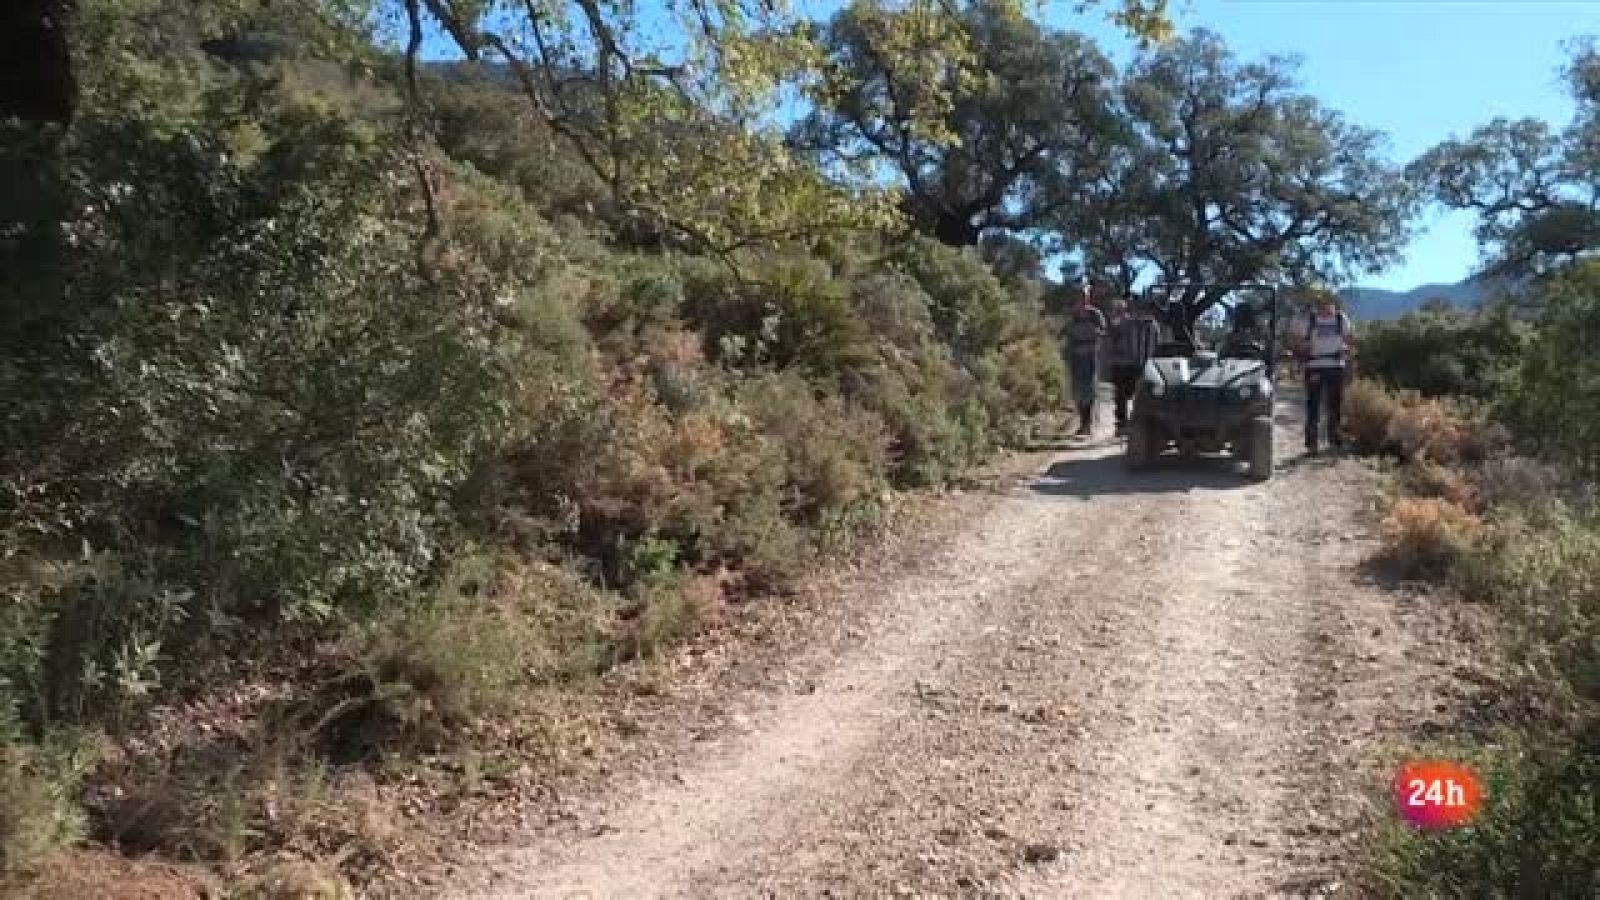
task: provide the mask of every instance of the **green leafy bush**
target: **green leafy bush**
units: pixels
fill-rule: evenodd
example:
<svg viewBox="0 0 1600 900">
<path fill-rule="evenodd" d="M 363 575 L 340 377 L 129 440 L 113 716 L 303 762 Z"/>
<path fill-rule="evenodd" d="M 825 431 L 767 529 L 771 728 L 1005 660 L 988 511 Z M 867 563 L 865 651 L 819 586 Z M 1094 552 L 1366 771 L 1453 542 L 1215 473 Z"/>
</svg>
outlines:
<svg viewBox="0 0 1600 900">
<path fill-rule="evenodd" d="M 929 313 L 938 339 L 950 348 L 956 361 L 963 364 L 997 348 L 1014 322 L 1017 314 L 1013 300 L 977 250 L 952 248 L 923 237 L 914 237 L 896 249 L 889 259 L 916 282 L 929 299 Z"/>
<path fill-rule="evenodd" d="M 882 367 L 863 374 L 852 395 L 864 406 L 879 412 L 890 432 L 889 456 L 893 480 L 901 486 L 924 486 L 942 483 L 975 459 L 979 452 L 956 416 L 963 380 L 945 348 L 935 344 L 925 344 L 911 352 L 893 354 Z"/>
<path fill-rule="evenodd" d="M 689 322 L 702 331 L 709 349 L 717 360 L 744 368 L 764 367 L 796 368 L 816 377 L 831 378 L 872 363 L 874 357 L 865 325 L 852 309 L 846 286 L 834 278 L 823 261 L 797 255 L 783 254 L 764 257 L 756 270 L 738 276 L 724 268 L 698 269 L 685 287 L 685 314 Z"/>
<path fill-rule="evenodd" d="M 1341 409 L 1341 428 L 1351 439 L 1355 450 L 1366 453 L 1399 452 L 1392 440 L 1390 426 L 1403 407 L 1403 399 L 1393 391 L 1370 379 L 1358 378 L 1347 387 Z"/>
<path fill-rule="evenodd" d="M 1580 475 L 1592 479 L 1600 476 L 1600 401 L 1600 356 L 1594 351 L 1600 339 L 1600 263 L 1590 262 L 1581 264 L 1545 288 L 1537 331 L 1527 348 L 1514 384 L 1499 403 L 1499 415 L 1539 454 L 1572 467 Z"/>
<path fill-rule="evenodd" d="M 198 641 L 250 636 L 240 623 L 281 623 L 310 631 L 342 618 L 360 619 L 418 589 L 455 543 L 453 493 L 497 440 L 510 413 L 514 368 L 541 347 L 504 324 L 497 309 L 542 273 L 511 261 L 539 244 L 537 228 L 464 212 L 437 246 L 440 262 L 427 277 L 417 267 L 413 237 L 387 224 L 409 203 L 402 163 L 359 125 L 286 100 L 253 111 L 274 137 L 248 154 L 232 154 L 209 120 L 176 130 L 135 119 L 86 123 L 55 174 L 66 195 L 80 194 L 72 289 L 61 304 L 39 301 L 33 264 L 9 266 L 0 390 L 28 401 L 9 408 L 0 445 L 0 484 L 8 501 L 0 532 L 7 553 L 55 553 L 83 544 L 120 574 L 86 577 L 58 591 L 21 642 L 47 650 L 33 671 L 7 673 L 12 684 L 30 684 L 32 716 L 77 715 L 109 679 L 140 697 Z M 237 97 L 219 95 L 208 115 L 227 118 Z M 139 190 L 90 194 L 95 184 L 139 184 Z M 8 261 L 25 254 L 25 245 L 7 243 Z"/>
<path fill-rule="evenodd" d="M 1557 499 L 1547 498 L 1500 509 L 1460 573 L 1460 579 L 1466 594 L 1493 604 L 1506 615 L 1527 664 L 1548 677 L 1548 684 L 1583 704 L 1600 705 L 1600 527 L 1592 517 L 1576 512 Z"/>
<path fill-rule="evenodd" d="M 1380 836 L 1375 861 L 1377 881 L 1385 895 L 1396 897 L 1441 896 L 1594 897 L 1600 889 L 1600 779 L 1600 729 L 1593 728 L 1571 739 L 1519 741 L 1485 760 L 1484 807 L 1479 817 L 1468 827 L 1441 833 L 1417 833 L 1397 823 L 1388 825 Z"/>
<path fill-rule="evenodd" d="M 466 552 L 455 557 L 429 598 L 351 632 L 341 644 L 328 675 L 310 696 L 290 698 L 287 721 L 308 740 L 315 741 L 336 759 L 355 760 L 381 754 L 456 747 L 466 743 L 476 722 L 506 719 L 524 708 L 529 688 L 575 680 L 596 673 L 615 656 L 609 631 L 617 601 L 558 568 L 531 564 L 495 552 Z M 671 565 L 670 557 L 655 560 L 662 571 Z"/>
<path fill-rule="evenodd" d="M 1065 409 L 1067 378 L 1064 361 L 1057 341 L 1040 325 L 1033 332 L 1005 346 L 1001 352 L 998 369 L 998 387 L 1009 408 L 1019 415 L 1034 416 Z"/>
<path fill-rule="evenodd" d="M 50 852 L 72 844 L 83 836 L 85 821 L 76 799 L 86 765 L 77 742 L 54 737 L 41 742 L 23 741 L 19 724 L 6 710 L 0 709 L 0 876 L 6 876 Z"/>
<path fill-rule="evenodd" d="M 552 688 L 659 649 L 691 632 L 730 590 L 783 590 L 823 553 L 867 534 L 879 519 L 888 485 L 937 484 L 1026 432 L 1027 417 L 1060 405 L 1063 377 L 1053 337 L 1040 319 L 1036 261 L 1005 259 L 1002 281 L 976 252 L 894 237 L 873 196 L 846 196 L 790 157 L 756 175 L 730 206 L 718 192 L 721 170 L 704 169 L 706 209 L 685 209 L 740 247 L 717 253 L 637 208 L 589 169 L 571 141 L 510 97 L 493 69 L 424 67 L 425 102 L 413 105 L 356 7 L 248 9 L 158 1 L 82 4 L 82 105 L 74 125 L 56 136 L 0 122 L 0 396 L 0 536 L 0 842 L 6 865 L 71 838 L 78 820 L 76 778 L 44 737 L 59 726 L 101 728 L 122 743 L 192 699 L 201 705 L 255 677 L 281 683 L 256 735 L 186 735 L 171 752 L 137 748 L 123 770 L 96 769 L 90 797 L 98 837 L 157 852 L 224 860 L 282 839 L 327 803 L 279 804 L 278 792 L 321 792 L 328 759 L 369 760 L 466 739 L 476 721 L 514 716 L 527 688 Z M 644 128 L 634 150 L 672 154 L 670 172 L 727 144 L 762 162 L 738 132 L 702 128 L 691 142 Z M 267 60 L 209 59 L 203 40 L 283 28 Z M 807 210 L 849 228 L 811 235 Z M 764 235 L 729 234 L 733 220 L 755 219 Z"/>
<path fill-rule="evenodd" d="M 786 474 L 784 488 L 792 515 L 799 521 L 814 526 L 834 519 L 853 507 L 874 500 L 883 487 L 888 438 L 881 420 L 873 413 L 852 405 L 835 394 L 820 393 L 801 379 L 775 376 L 752 381 L 742 394 L 743 404 L 763 433 L 769 436 L 784 453 Z"/>
<path fill-rule="evenodd" d="M 1487 521 L 1466 546 L 1453 551 L 1449 575 L 1468 597 L 1490 605 L 1505 621 L 1518 668 L 1542 703 L 1543 715 L 1536 724 L 1508 735 L 1500 748 L 1484 754 L 1485 802 L 1481 815 L 1468 827 L 1442 834 L 1422 834 L 1391 824 L 1378 837 L 1374 871 L 1382 890 L 1390 896 L 1519 896 L 1588 897 L 1600 890 L 1600 753 L 1600 595 L 1600 531 L 1593 520 L 1562 504 L 1542 471 L 1495 475 L 1543 490 L 1494 503 Z"/>
<path fill-rule="evenodd" d="M 1362 374 L 1391 388 L 1415 390 L 1428 397 L 1451 396 L 1490 398 L 1502 389 L 1517 366 L 1526 338 L 1525 329 L 1503 309 L 1475 316 L 1450 309 L 1429 309 L 1408 314 L 1393 322 L 1373 322 L 1361 332 L 1358 344 L 1358 359 Z"/>
</svg>

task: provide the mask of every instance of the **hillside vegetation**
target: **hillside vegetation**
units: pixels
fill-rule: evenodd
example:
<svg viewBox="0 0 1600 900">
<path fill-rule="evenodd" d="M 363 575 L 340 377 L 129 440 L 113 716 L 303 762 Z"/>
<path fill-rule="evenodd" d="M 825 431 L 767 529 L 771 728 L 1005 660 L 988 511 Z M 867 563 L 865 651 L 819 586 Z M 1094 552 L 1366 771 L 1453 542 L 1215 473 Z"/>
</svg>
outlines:
<svg viewBox="0 0 1600 900">
<path fill-rule="evenodd" d="M 1123 72 L 1083 35 L 1046 29 L 1007 0 L 955 4 L 854 2 L 821 24 L 764 3 L 623 4 L 349 0 L 85 0 L 54 4 L 72 63 L 39 59 L 41 82 L 73 86 L 70 115 L 6 100 L 0 131 L 0 597 L 0 876 L 19 875 L 84 837 L 121 852 L 242 869 L 266 852 L 338 857 L 346 876 L 383 864 L 384 836 L 340 808 L 334 775 L 398 779 L 415 759 L 496 745 L 537 763 L 564 739 L 542 705 L 621 663 L 649 657 L 723 609 L 783 592 L 818 561 L 871 533 L 902 489 L 937 485 L 1057 420 L 1066 387 L 1056 326 L 1080 274 L 1123 289 L 1144 272 L 1191 281 L 1339 282 L 1393 261 L 1420 195 L 1378 152 L 1380 137 L 1302 93 L 1287 60 L 1240 61 L 1214 33 L 1172 33 L 1162 1 L 1126 0 L 1094 7 L 1153 43 Z M 1533 414 L 1539 374 L 1567 364 L 1562 330 L 1533 338 L 1523 381 Z M 1582 456 L 1582 435 L 1537 432 L 1554 453 Z M 1550 314 L 1583 317 L 1587 293 L 1574 287 Z M 1046 256 L 1067 259 L 1059 281 L 1046 274 Z"/>
<path fill-rule="evenodd" d="M 1412 168 L 1443 204 L 1478 212 L 1488 271 L 1522 280 L 1528 287 L 1515 305 L 1501 303 L 1471 315 L 1435 307 L 1365 329 L 1357 351 L 1364 380 L 1351 393 L 1347 426 L 1359 447 L 1397 458 L 1396 494 L 1385 522 L 1389 565 L 1398 575 L 1441 582 L 1498 620 L 1512 669 L 1493 693 L 1494 714 L 1441 746 L 1412 749 L 1464 758 L 1482 766 L 1488 782 L 1485 812 L 1471 827 L 1440 837 L 1395 827 L 1378 836 L 1373 860 L 1381 885 L 1394 896 L 1481 895 L 1587 897 L 1600 892 L 1600 557 L 1600 517 L 1593 488 L 1600 466 L 1595 430 L 1600 401 L 1600 361 L 1593 341 L 1600 325 L 1600 263 L 1594 259 L 1597 162 L 1592 154 L 1600 109 L 1600 73 L 1593 45 L 1579 42 L 1567 72 L 1579 111 L 1564 131 L 1537 120 L 1492 122 L 1465 140 L 1446 141 Z"/>
</svg>

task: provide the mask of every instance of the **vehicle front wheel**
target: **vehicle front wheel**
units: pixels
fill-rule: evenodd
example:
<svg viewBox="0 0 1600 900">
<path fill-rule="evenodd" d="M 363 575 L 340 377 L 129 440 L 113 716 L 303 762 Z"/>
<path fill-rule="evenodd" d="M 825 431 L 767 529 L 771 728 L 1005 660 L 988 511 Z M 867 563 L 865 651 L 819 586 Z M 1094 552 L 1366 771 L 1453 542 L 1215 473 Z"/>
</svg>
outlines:
<svg viewBox="0 0 1600 900">
<path fill-rule="evenodd" d="M 1266 481 L 1272 477 L 1274 461 L 1273 421 L 1268 415 L 1251 419 L 1247 430 L 1248 450 L 1248 471 L 1251 478 L 1257 481 Z"/>
</svg>

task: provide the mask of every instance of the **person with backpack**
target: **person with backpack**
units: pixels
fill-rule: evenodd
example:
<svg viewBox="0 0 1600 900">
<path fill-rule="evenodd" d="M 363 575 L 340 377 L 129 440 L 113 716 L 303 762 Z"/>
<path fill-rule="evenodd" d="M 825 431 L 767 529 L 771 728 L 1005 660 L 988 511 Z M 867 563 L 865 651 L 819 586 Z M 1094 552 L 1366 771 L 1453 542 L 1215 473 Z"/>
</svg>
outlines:
<svg viewBox="0 0 1600 900">
<path fill-rule="evenodd" d="M 1320 292 L 1303 336 L 1303 365 L 1306 399 L 1305 439 L 1307 452 L 1313 454 L 1319 453 L 1319 419 L 1326 410 L 1326 431 L 1329 442 L 1335 449 L 1342 447 L 1343 441 L 1339 432 L 1343 392 L 1348 373 L 1351 348 L 1351 324 L 1345 313 L 1338 308 L 1335 296 L 1330 292 Z"/>
<path fill-rule="evenodd" d="M 1114 389 L 1114 410 L 1116 435 L 1126 435 L 1130 403 L 1145 365 L 1152 356 L 1161 338 L 1161 330 L 1150 304 L 1145 299 L 1135 298 L 1123 310 L 1111 330 L 1110 362 L 1111 378 Z"/>
<path fill-rule="evenodd" d="M 1103 313 L 1094 305 L 1091 284 L 1084 282 L 1081 299 L 1070 315 L 1066 330 L 1065 354 L 1079 419 L 1078 437 L 1087 437 L 1092 433 L 1093 407 L 1097 389 L 1098 362 L 1101 350 L 1101 342 L 1107 331 L 1107 324 Z"/>
</svg>

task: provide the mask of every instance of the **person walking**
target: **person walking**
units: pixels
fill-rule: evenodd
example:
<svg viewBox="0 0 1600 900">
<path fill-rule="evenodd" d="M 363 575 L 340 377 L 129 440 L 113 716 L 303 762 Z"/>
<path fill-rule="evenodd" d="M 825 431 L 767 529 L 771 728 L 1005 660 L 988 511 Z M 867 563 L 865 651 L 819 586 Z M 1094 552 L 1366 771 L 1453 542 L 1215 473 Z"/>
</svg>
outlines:
<svg viewBox="0 0 1600 900">
<path fill-rule="evenodd" d="M 1308 454 L 1319 453 L 1319 420 L 1325 412 L 1327 437 L 1330 445 L 1337 449 L 1343 445 L 1340 429 L 1342 398 L 1347 376 L 1351 346 L 1351 324 L 1345 313 L 1337 307 L 1336 298 L 1331 292 L 1320 292 L 1304 335 L 1303 367 L 1306 398 L 1305 444 Z"/>
<path fill-rule="evenodd" d="M 1149 303 L 1141 298 L 1134 298 L 1123 310 L 1111 330 L 1110 362 L 1111 378 L 1114 389 L 1114 410 L 1116 434 L 1120 436 L 1126 434 L 1129 417 L 1129 406 L 1142 372 L 1160 340 L 1160 326 Z"/>
<path fill-rule="evenodd" d="M 1085 281 L 1079 302 L 1072 312 L 1066 330 L 1066 358 L 1079 420 L 1078 436 L 1087 437 L 1092 433 L 1093 409 L 1097 388 L 1098 364 L 1102 340 L 1108 331 L 1105 316 L 1093 303 L 1093 290 L 1089 283 Z"/>
</svg>

